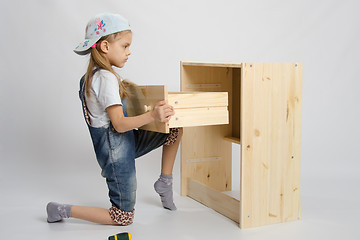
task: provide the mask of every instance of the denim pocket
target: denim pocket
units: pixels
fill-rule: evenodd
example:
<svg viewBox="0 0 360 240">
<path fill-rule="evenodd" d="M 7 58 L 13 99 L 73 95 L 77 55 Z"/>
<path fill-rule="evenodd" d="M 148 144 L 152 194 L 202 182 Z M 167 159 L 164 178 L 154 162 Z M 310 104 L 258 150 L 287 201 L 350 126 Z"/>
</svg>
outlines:
<svg viewBox="0 0 360 240">
<path fill-rule="evenodd" d="M 133 148 L 134 149 L 135 140 L 133 131 L 131 130 L 123 133 L 119 133 L 111 126 L 110 126 L 108 131 L 109 141 L 110 147 L 112 150 L 120 148 L 125 148 L 125 149 L 129 148 Z"/>
<path fill-rule="evenodd" d="M 110 148 L 113 150 L 119 147 L 122 142 L 122 139 L 123 133 L 119 133 L 111 126 L 109 126 L 109 128 L 108 132 Z"/>
</svg>

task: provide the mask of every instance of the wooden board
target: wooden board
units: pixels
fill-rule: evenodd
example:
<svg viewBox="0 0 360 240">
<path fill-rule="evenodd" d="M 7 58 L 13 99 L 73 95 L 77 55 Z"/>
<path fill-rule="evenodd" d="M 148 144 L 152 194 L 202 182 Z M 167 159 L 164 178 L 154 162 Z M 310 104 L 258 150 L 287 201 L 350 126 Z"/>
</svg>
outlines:
<svg viewBox="0 0 360 240">
<path fill-rule="evenodd" d="M 140 115 L 146 112 L 145 106 L 149 107 L 149 109 L 153 109 L 157 102 L 164 100 L 167 101 L 168 94 L 168 90 L 166 85 L 161 85 L 157 86 L 153 85 L 154 86 L 134 86 L 128 88 L 130 95 L 127 102 L 127 112 L 128 116 L 135 116 Z M 169 133 L 169 123 L 163 123 L 156 121 L 152 122 L 152 123 L 142 126 L 141 129 L 158 132 Z"/>
<path fill-rule="evenodd" d="M 228 124 L 229 122 L 228 111 L 227 107 L 209 107 L 203 108 L 197 107 L 199 108 L 187 108 L 175 109 L 175 115 L 170 119 L 169 124 L 169 128 L 182 127 L 189 127 L 202 126 L 213 125 Z"/>
<path fill-rule="evenodd" d="M 187 108 L 194 108 L 215 107 L 228 107 L 228 92 L 169 92 L 168 99 L 168 104 L 172 106 L 176 109 Z"/>
<path fill-rule="evenodd" d="M 228 92 L 184 92 L 176 93 L 172 92 L 168 94 L 168 101 L 169 105 L 173 106 L 175 110 L 175 115 L 170 119 L 169 124 L 169 128 L 180 127 L 184 127 L 203 126 L 212 125 L 227 124 L 229 123 L 228 102 Z"/>
<path fill-rule="evenodd" d="M 232 145 L 231 142 L 224 140 L 224 137 L 231 135 L 231 125 L 225 125 L 198 127 L 194 127 L 184 128 L 184 132 L 181 147 L 181 195 L 187 195 L 188 187 L 187 177 L 195 180 L 206 186 L 219 191 L 227 191 L 231 190 L 231 157 L 232 153 L 231 149 Z M 228 92 L 228 99 L 232 99 L 232 73 L 231 68 L 223 67 L 216 67 L 189 65 L 181 63 L 181 91 L 184 92 L 194 91 L 199 92 Z M 228 109 L 231 109 L 231 102 L 228 102 Z"/>
<path fill-rule="evenodd" d="M 240 139 L 241 138 L 233 137 L 225 137 L 224 140 L 229 141 L 236 144 L 241 144 Z"/>
<path fill-rule="evenodd" d="M 243 63 L 241 69 L 241 117 L 241 166 L 240 227 L 245 228 L 289 221 L 298 219 L 300 212 L 300 161 L 301 105 L 302 65 L 298 63 Z"/>
<path fill-rule="evenodd" d="M 201 203 L 209 207 L 238 223 L 239 223 L 239 211 L 240 205 L 239 200 L 225 194 L 217 191 L 200 183 L 200 182 L 194 180 L 188 179 L 188 196 Z"/>
<path fill-rule="evenodd" d="M 166 100 L 175 110 L 175 114 L 168 123 L 154 122 L 141 127 L 141 129 L 152 131 L 167 133 L 169 132 L 169 128 L 214 125 L 225 124 L 229 124 L 228 103 L 228 92 L 204 92 L 168 93 L 167 86 L 129 86 L 128 88 L 130 95 L 128 98 L 127 110 L 128 116 L 135 116 L 140 115 L 154 108 L 156 103 L 162 100 Z"/>
<path fill-rule="evenodd" d="M 240 122 L 241 118 L 240 113 L 241 86 L 241 69 L 239 68 L 235 68 L 231 71 L 233 71 L 232 78 L 232 93 L 233 91 L 231 102 L 232 100 L 232 107 L 230 113 L 232 131 L 232 135 L 231 136 L 235 138 L 240 138 Z"/>
<path fill-rule="evenodd" d="M 241 63 L 234 62 L 230 61 L 183 61 L 181 62 L 183 66 L 199 66 L 216 67 L 234 68 L 239 68 L 241 67 Z"/>
</svg>

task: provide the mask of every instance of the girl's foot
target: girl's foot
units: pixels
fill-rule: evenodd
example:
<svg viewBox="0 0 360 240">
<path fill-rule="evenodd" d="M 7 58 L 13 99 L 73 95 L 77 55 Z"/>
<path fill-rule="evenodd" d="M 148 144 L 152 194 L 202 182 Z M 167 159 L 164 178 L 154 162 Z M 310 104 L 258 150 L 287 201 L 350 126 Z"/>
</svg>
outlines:
<svg viewBox="0 0 360 240">
<path fill-rule="evenodd" d="M 162 204 L 164 208 L 173 211 L 177 209 L 173 201 L 172 179 L 172 175 L 167 175 L 161 174 L 158 180 L 155 182 L 154 187 L 155 191 L 160 195 Z"/>
<path fill-rule="evenodd" d="M 57 203 L 53 202 L 49 202 L 46 208 L 48 217 L 47 220 L 50 223 L 61 221 L 63 218 L 67 218 L 71 217 L 71 209 L 72 205 L 62 204 Z"/>
</svg>

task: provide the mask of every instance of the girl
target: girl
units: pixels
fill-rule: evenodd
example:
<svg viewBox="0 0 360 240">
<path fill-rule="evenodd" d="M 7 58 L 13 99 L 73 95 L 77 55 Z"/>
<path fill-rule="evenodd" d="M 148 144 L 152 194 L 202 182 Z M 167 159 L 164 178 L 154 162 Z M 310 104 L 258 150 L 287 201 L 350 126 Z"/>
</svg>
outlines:
<svg viewBox="0 0 360 240">
<path fill-rule="evenodd" d="M 136 189 L 135 158 L 142 156 L 150 151 L 163 145 L 161 175 L 154 185 L 155 190 L 160 196 L 164 208 L 171 210 L 176 210 L 173 200 L 172 183 L 172 171 L 175 158 L 182 135 L 182 129 L 172 129 L 170 134 L 158 133 L 136 129 L 153 121 L 167 122 L 174 114 L 174 109 L 164 101 L 157 103 L 152 111 L 143 114 L 135 117 L 127 117 L 126 109 L 127 83 L 121 80 L 118 74 L 114 71 L 113 66 L 120 68 L 124 66 L 130 55 L 129 49 L 132 39 L 132 33 L 128 21 L 118 14 L 103 13 L 90 20 L 86 28 L 85 41 L 79 44 L 74 51 L 81 55 L 90 54 L 89 66 L 86 73 L 81 80 L 79 95 L 82 102 L 84 116 L 87 123 L 98 162 L 102 170 L 102 175 L 106 180 L 108 186 L 110 201 L 112 206 L 109 210 L 95 207 L 74 206 L 52 202 L 47 204 L 48 223 L 57 222 L 65 218 L 72 217 L 102 224 L 110 224 L 127 225 L 133 223 Z"/>
</svg>

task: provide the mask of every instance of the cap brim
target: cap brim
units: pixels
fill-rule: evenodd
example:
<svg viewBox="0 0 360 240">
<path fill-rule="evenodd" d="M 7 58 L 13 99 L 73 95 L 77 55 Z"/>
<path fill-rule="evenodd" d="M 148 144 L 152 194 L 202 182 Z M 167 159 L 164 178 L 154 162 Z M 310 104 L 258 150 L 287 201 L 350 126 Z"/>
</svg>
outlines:
<svg viewBox="0 0 360 240">
<path fill-rule="evenodd" d="M 94 44 L 99 40 L 97 39 L 86 39 L 86 40 L 78 44 L 73 51 L 78 54 L 81 55 L 85 55 L 89 53 L 91 49 L 90 49 L 93 44 Z"/>
</svg>

